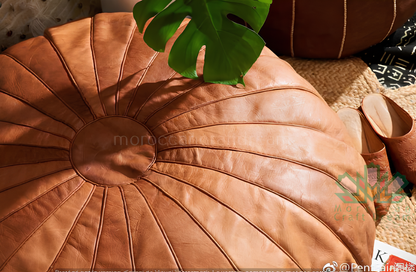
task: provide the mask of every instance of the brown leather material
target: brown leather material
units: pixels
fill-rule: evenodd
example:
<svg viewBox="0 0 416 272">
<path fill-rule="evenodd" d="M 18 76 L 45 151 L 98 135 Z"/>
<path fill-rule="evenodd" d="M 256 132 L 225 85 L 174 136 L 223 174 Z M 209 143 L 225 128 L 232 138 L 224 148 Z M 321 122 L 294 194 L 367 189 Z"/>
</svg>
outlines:
<svg viewBox="0 0 416 272">
<path fill-rule="evenodd" d="M 260 33 L 269 48 L 279 55 L 284 55 L 311 58 L 337 58 L 352 55 L 380 42 L 402 25 L 411 17 L 416 10 L 416 0 L 346 0 L 342 1 L 322 0 L 317 1 L 303 0 L 274 0 L 271 6 L 269 15 Z"/>
<path fill-rule="evenodd" d="M 383 216 L 387 215 L 393 199 L 391 197 L 384 195 L 382 190 L 387 182 L 391 181 L 393 176 L 392 175 L 390 167 L 389 160 L 387 155 L 386 148 L 384 148 L 378 152 L 370 154 L 362 154 L 362 156 L 368 165 L 372 165 L 376 166 L 376 169 L 369 169 L 369 182 L 373 187 L 376 182 L 380 183 L 373 191 L 374 201 L 376 212 L 376 223 L 378 224 Z M 377 191 L 379 187 L 381 191 Z"/>
<path fill-rule="evenodd" d="M 392 175 L 390 167 L 389 160 L 384 143 L 381 140 L 376 134 L 369 123 L 361 112 L 355 109 L 347 108 L 343 108 L 337 112 L 339 116 L 344 123 L 354 143 L 354 146 L 364 159 L 368 167 L 369 184 L 373 187 L 373 195 L 376 212 L 376 222 L 379 222 L 383 216 L 387 214 L 391 204 L 392 199 L 384 194 L 382 189 L 388 182 L 392 180 Z"/>
<path fill-rule="evenodd" d="M 387 174 L 387 177 L 389 181 L 392 177 L 392 175 L 389 162 L 388 157 L 386 150 L 386 148 L 383 148 L 383 149 L 377 152 L 369 154 L 362 154 L 362 156 L 368 165 L 372 163 L 375 165 L 380 167 L 380 175 L 384 175 Z M 383 186 L 383 184 L 380 185 Z"/>
<path fill-rule="evenodd" d="M 94 184 L 113 186 L 125 184 L 129 184 L 144 176 L 154 162 L 156 154 L 155 139 L 151 132 L 144 126 L 132 119 L 120 117 L 110 117 L 106 118 L 102 118 L 88 124 L 79 131 L 72 142 L 70 150 L 71 160 L 74 167 L 79 174 L 85 179 Z"/>
<path fill-rule="evenodd" d="M 389 138 L 381 138 L 386 145 L 387 151 L 396 171 L 403 175 L 405 175 L 407 180 L 412 183 L 416 185 L 416 156 L 415 152 L 416 140 L 416 125 L 413 125 L 411 130 L 406 134 L 401 137 Z"/>
<path fill-rule="evenodd" d="M 116 270 L 224 268 L 234 269 L 281 268 L 321 269 L 326 263 L 354 263 L 370 266 L 375 235 L 374 204 L 359 194 L 355 199 L 363 203 L 348 204 L 335 194 L 349 192 L 351 198 L 358 188 L 352 180 L 364 174 L 365 162 L 355 149 L 343 123 L 311 85 L 297 74 L 291 67 L 266 48 L 245 78 L 246 88 L 205 83 L 201 79 L 191 80 L 176 74 L 167 64 L 168 54 L 174 40 L 184 28 L 186 21 L 170 42 L 165 53 L 156 53 L 146 45 L 136 27 L 131 12 L 99 15 L 47 30 L 44 36 L 22 42 L 0 55 L 0 271 L 52 271 L 66 269 L 94 270 L 99 268 Z M 198 60 L 198 74 L 202 72 L 203 61 L 201 53 Z M 348 219 L 350 209 L 354 209 L 353 220 Z M 352 179 L 337 179 L 347 173 Z"/>
<path fill-rule="evenodd" d="M 394 167 L 395 172 L 398 172 L 406 177 L 409 182 L 416 184 L 416 154 L 415 150 L 416 142 L 416 126 L 412 118 L 407 112 L 388 97 L 380 94 L 373 94 L 364 98 L 362 104 L 362 108 L 365 115 L 371 125 L 380 138 L 386 145 L 388 156 Z"/>
</svg>

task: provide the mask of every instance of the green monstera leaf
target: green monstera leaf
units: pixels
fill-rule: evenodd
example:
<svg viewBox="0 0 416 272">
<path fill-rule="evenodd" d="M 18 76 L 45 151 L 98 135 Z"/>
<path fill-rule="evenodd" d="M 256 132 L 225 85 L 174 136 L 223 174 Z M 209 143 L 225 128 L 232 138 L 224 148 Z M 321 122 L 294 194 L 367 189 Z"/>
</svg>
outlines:
<svg viewBox="0 0 416 272">
<path fill-rule="evenodd" d="M 189 78 L 197 78 L 196 67 L 197 56 L 202 47 L 206 46 L 205 58 L 203 74 L 205 82 L 217 83 L 233 85 L 239 83 L 244 84 L 243 78 L 259 56 L 265 44 L 262 38 L 257 34 L 266 20 L 272 0 L 143 0 L 135 5 L 133 13 L 141 34 L 145 25 L 150 18 L 154 17 L 146 29 L 144 36 L 145 42 L 156 51 L 163 52 L 167 42 L 174 34 L 186 16 L 191 16 L 190 21 L 183 32 L 177 39 L 172 48 L 169 57 L 169 66 L 182 75 Z M 244 20 L 251 26 L 252 30 L 242 25 L 236 23 L 227 18 L 227 14 L 233 14 Z"/>
</svg>

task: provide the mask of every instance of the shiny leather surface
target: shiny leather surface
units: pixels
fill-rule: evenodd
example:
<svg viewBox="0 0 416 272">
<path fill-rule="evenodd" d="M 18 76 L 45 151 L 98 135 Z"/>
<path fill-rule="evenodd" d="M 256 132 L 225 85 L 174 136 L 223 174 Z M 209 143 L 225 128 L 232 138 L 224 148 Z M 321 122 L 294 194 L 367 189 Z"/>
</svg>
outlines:
<svg viewBox="0 0 416 272">
<path fill-rule="evenodd" d="M 375 131 L 386 146 L 388 156 L 394 167 L 394 171 L 404 175 L 409 182 L 416 184 L 416 126 L 414 121 L 408 113 L 390 98 L 383 95 L 378 94 L 364 98 L 362 104 L 363 112 Z M 377 101 L 373 102 L 369 99 L 378 98 L 383 101 L 383 105 L 377 105 Z"/>
<path fill-rule="evenodd" d="M 348 56 L 354 54 L 382 41 L 386 37 L 404 24 L 413 14 L 416 10 L 416 0 L 347 0 L 343 1 L 325 0 L 274 0 L 271 6 L 269 15 L 260 34 L 266 42 L 267 46 L 277 54 L 291 56 L 293 50 L 295 57 L 318 58 L 335 58 Z M 293 13 L 293 6 L 296 7 Z"/>
<path fill-rule="evenodd" d="M 340 118 L 344 123 L 357 151 L 362 155 L 368 167 L 369 184 L 373 187 L 373 194 L 376 213 L 376 222 L 379 222 L 380 219 L 388 213 L 392 200 L 390 197 L 385 195 L 381 189 L 392 179 L 392 175 L 388 157 L 384 143 L 383 143 L 364 116 L 359 110 L 348 108 L 343 108 L 337 112 Z"/>
<path fill-rule="evenodd" d="M 0 57 L 0 271 L 53 271 L 66 268 L 93 269 L 155 269 L 228 268 L 232 269 L 257 268 L 321 268 L 331 261 L 370 265 L 376 228 L 372 219 L 374 208 L 373 203 L 353 204 L 344 203 L 335 193 L 342 193 L 338 183 L 352 192 L 356 191 L 355 183 L 348 179 L 338 180 L 338 176 L 347 173 L 354 178 L 363 174 L 365 162 L 353 147 L 349 136 L 341 121 L 309 83 L 302 78 L 285 62 L 277 58 L 267 47 L 246 77 L 246 88 L 209 84 L 184 78 L 168 67 L 168 55 L 152 51 L 144 42 L 130 13 L 99 14 L 99 15 L 47 30 L 44 37 L 38 37 L 9 48 Z M 344 214 L 351 205 L 354 211 L 354 220 L 340 220 L 333 208 L 339 207 Z M 113 135 L 126 136 L 129 145 L 112 146 Z M 157 139 L 144 147 L 130 140 L 145 139 Z M 168 53 L 182 27 L 166 47 Z M 198 62 L 199 75 L 203 62 L 200 55 Z M 360 220 L 355 219 L 355 212 L 360 214 Z"/>
<path fill-rule="evenodd" d="M 115 116 L 114 117 L 102 118 L 88 124 L 81 129 L 71 143 L 70 153 L 70 157 L 72 164 L 80 176 L 92 183 L 100 185 L 114 186 L 125 184 L 129 184 L 148 174 L 148 170 L 154 162 L 156 153 L 156 148 L 152 141 L 152 134 L 142 125 L 133 119 Z"/>
<path fill-rule="evenodd" d="M 396 171 L 403 175 L 405 175 L 407 180 L 412 183 L 416 184 L 416 130 L 416 126 L 414 123 L 409 133 L 401 137 L 393 138 L 384 138 L 383 141 L 385 142 L 389 156 L 393 162 Z"/>
<path fill-rule="evenodd" d="M 372 175 L 369 179 L 370 184 L 373 185 L 377 182 L 379 182 L 380 190 L 384 187 L 386 183 L 392 179 L 392 175 L 388 158 L 386 148 L 384 148 L 377 152 L 369 154 L 361 154 L 368 166 L 372 164 L 380 168 L 375 171 L 370 169 Z M 377 191 L 377 185 L 373 191 L 375 207 L 376 211 L 376 221 L 378 224 L 383 216 L 387 215 L 388 212 L 391 205 L 392 199 L 384 194 Z"/>
</svg>

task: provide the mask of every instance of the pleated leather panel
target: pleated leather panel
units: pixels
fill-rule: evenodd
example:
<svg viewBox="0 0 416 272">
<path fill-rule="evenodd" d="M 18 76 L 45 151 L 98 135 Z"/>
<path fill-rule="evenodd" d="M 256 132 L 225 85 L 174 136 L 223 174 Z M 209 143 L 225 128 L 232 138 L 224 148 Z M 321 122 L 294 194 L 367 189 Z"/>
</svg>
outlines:
<svg viewBox="0 0 416 272">
<path fill-rule="evenodd" d="M 339 176 L 347 173 L 353 178 L 364 175 L 364 161 L 351 146 L 351 141 L 342 123 L 312 86 L 266 48 L 245 78 L 246 88 L 205 83 L 200 79 L 194 80 L 183 78 L 167 65 L 169 49 L 185 26 L 186 21 L 168 44 L 166 53 L 156 53 L 145 44 L 130 13 L 99 14 L 99 15 L 47 30 L 46 36 L 29 40 L 10 48 L 0 55 L 0 230 L 0 271 L 53 271 L 61 269 L 187 269 L 226 268 L 230 269 L 265 268 L 321 269 L 327 262 L 370 264 L 375 231 L 372 218 L 374 211 L 373 204 L 357 196 L 363 203 L 353 205 L 363 220 L 335 220 L 334 206 L 344 211 L 350 206 L 335 195 L 344 189 L 354 193 L 357 188 L 349 179 L 338 180 Z M 197 67 L 200 75 L 203 62 L 201 53 Z"/>
</svg>

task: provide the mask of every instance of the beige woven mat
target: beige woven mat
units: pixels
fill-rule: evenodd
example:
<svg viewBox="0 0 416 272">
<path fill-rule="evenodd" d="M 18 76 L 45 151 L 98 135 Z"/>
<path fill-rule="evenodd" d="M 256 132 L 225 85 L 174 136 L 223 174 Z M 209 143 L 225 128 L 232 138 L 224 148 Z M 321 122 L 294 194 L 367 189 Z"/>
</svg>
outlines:
<svg viewBox="0 0 416 272">
<path fill-rule="evenodd" d="M 410 113 L 416 119 L 416 85 L 414 85 L 393 90 L 384 88 L 378 81 L 375 75 L 361 59 L 353 57 L 340 60 L 309 60 L 285 57 L 280 57 L 292 65 L 294 69 L 311 83 L 335 111 L 345 107 L 358 108 L 363 98 L 370 93 L 383 93 L 391 98 Z M 406 197 L 404 201 L 397 204 L 392 204 L 390 209 L 388 215 L 383 218 L 377 228 L 376 239 L 416 255 L 416 187 L 411 198 Z"/>
</svg>

